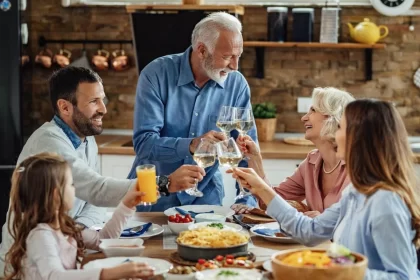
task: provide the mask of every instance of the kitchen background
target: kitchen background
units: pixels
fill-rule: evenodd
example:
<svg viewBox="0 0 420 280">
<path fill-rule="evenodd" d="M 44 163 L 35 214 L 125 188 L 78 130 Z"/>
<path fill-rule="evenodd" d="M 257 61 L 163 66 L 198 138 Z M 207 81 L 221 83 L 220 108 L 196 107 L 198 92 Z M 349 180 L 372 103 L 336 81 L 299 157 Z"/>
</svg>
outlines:
<svg viewBox="0 0 420 280">
<path fill-rule="evenodd" d="M 310 97 L 313 88 L 317 86 L 330 86 L 342 88 L 359 97 L 368 97 L 392 100 L 397 106 L 411 135 L 420 135 L 420 89 L 413 84 L 413 76 L 420 63 L 420 17 L 412 17 L 412 22 L 415 27 L 414 31 L 409 31 L 410 18 L 406 16 L 388 17 L 382 16 L 372 8 L 364 7 L 343 7 L 341 14 L 341 42 L 352 42 L 346 22 L 356 24 L 366 17 L 378 25 L 383 24 L 389 28 L 389 35 L 380 43 L 386 43 L 386 49 L 373 50 L 373 80 L 365 82 L 364 49 L 309 49 L 265 48 L 265 79 L 255 78 L 256 68 L 255 48 L 251 47 L 245 48 L 240 64 L 241 70 L 250 84 L 253 103 L 271 101 L 277 105 L 277 132 L 302 132 L 303 128 L 300 122 L 301 114 L 297 113 L 297 97 Z M 42 35 L 49 39 L 93 39 L 128 40 L 132 39 L 130 18 L 124 7 L 80 7 L 64 8 L 58 0 L 38 0 L 29 2 L 27 10 L 23 12 L 23 20 L 28 23 L 29 35 L 29 43 L 23 50 L 33 58 L 39 52 L 38 37 Z M 134 51 L 131 45 L 124 43 L 123 47 L 130 57 L 133 67 L 121 72 L 110 70 L 100 72 L 109 101 L 107 106 L 108 112 L 104 121 L 105 128 L 132 129 L 135 90 L 137 81 L 137 71 L 134 65 Z M 54 68 L 46 69 L 31 62 L 25 66 L 23 71 L 24 93 L 24 110 L 29 113 L 24 116 L 25 136 L 29 134 L 43 123 L 51 119 L 52 111 L 49 102 L 47 80 Z M 267 40 L 267 15 L 266 8 L 248 6 L 242 18 L 244 40 Z M 319 41 L 320 17 L 320 8 L 315 12 L 314 41 Z M 72 58 L 81 57 L 82 45 L 69 45 L 63 47 L 72 51 Z M 95 45 L 85 45 L 90 58 L 100 46 Z M 119 44 L 103 44 L 103 48 L 110 51 L 120 48 Z M 61 48 L 61 44 L 48 44 L 48 48 L 55 53 Z M 155 43 L 144 38 L 149 45 Z M 420 7 L 420 1 L 413 5 Z"/>
</svg>

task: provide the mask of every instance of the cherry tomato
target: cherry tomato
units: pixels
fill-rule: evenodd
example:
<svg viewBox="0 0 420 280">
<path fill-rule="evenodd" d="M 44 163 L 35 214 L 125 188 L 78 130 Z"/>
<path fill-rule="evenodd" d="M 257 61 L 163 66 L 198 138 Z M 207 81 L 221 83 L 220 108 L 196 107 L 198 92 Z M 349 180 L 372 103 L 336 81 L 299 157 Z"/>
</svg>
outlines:
<svg viewBox="0 0 420 280">
<path fill-rule="evenodd" d="M 226 255 L 226 259 L 234 259 L 234 256 L 232 255 Z"/>
<path fill-rule="evenodd" d="M 190 218 L 192 218 L 190 214 L 186 214 L 185 217 L 186 218 L 192 219 Z"/>
<path fill-rule="evenodd" d="M 207 263 L 206 262 L 206 260 L 204 259 L 198 259 L 198 263 L 201 264 Z"/>
<path fill-rule="evenodd" d="M 229 265 L 232 265 L 234 261 L 233 259 L 226 259 L 226 263 Z"/>
<path fill-rule="evenodd" d="M 175 222 L 175 216 L 171 215 L 170 217 L 169 215 L 169 221 L 171 222 Z"/>
<path fill-rule="evenodd" d="M 175 218 L 175 223 L 180 223 L 180 218 L 178 217 Z"/>
<path fill-rule="evenodd" d="M 220 261 L 224 260 L 224 257 L 222 255 L 218 255 L 218 257 L 217 255 L 215 259 L 218 261 Z"/>
</svg>

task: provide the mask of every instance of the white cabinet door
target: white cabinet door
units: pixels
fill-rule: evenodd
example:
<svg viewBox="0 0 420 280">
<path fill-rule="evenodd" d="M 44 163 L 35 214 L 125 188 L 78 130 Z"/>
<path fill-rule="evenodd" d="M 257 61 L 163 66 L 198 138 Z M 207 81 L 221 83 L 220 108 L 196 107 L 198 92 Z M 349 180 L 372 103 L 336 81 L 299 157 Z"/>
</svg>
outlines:
<svg viewBox="0 0 420 280">
<path fill-rule="evenodd" d="M 101 173 L 103 176 L 107 176 L 120 179 L 126 179 L 132 167 L 133 161 L 134 163 L 135 156 L 127 155 L 114 155 L 102 154 L 101 159 L 102 164 L 101 165 Z"/>
<path fill-rule="evenodd" d="M 304 159 L 300 160 L 284 159 L 279 160 L 273 159 L 275 160 L 269 159 L 271 160 L 263 160 L 263 164 L 266 175 L 269 181 L 273 185 L 277 185 L 283 181 L 287 177 L 293 174 L 297 167 L 297 165 Z M 235 181 L 230 174 L 226 174 L 227 168 L 219 167 L 220 171 L 222 174 L 224 186 L 225 194 L 223 201 L 223 206 L 229 207 L 234 203 L 236 194 Z"/>
<path fill-rule="evenodd" d="M 420 182 L 420 164 L 415 164 L 415 170 L 417 178 L 418 183 L 417 184 Z"/>
<path fill-rule="evenodd" d="M 269 181 L 273 185 L 277 185 L 281 183 L 285 178 L 293 174 L 298 166 L 303 160 L 285 159 L 278 160 L 274 159 L 266 159 L 268 160 L 263 160 L 263 164 L 266 175 Z"/>
<path fill-rule="evenodd" d="M 103 154 L 100 155 L 101 161 L 101 173 L 103 176 L 107 176 L 120 179 L 126 179 L 132 167 L 133 161 L 134 163 L 135 156 L 127 155 L 115 155 Z M 115 211 L 115 208 L 108 208 L 106 211 L 111 212 Z M 106 219 L 107 220 L 112 216 L 109 214 Z"/>
</svg>

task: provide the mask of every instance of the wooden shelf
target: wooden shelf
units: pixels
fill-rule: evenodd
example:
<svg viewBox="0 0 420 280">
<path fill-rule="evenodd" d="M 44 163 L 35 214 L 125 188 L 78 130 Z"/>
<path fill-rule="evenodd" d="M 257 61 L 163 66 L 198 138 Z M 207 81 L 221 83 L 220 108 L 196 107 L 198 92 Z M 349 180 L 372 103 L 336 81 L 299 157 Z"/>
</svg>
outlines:
<svg viewBox="0 0 420 280">
<path fill-rule="evenodd" d="M 128 13 L 133 13 L 141 11 L 177 11 L 198 10 L 219 11 L 226 11 L 233 14 L 240 15 L 244 15 L 244 7 L 237 5 L 126 5 L 126 9 Z"/>
<path fill-rule="evenodd" d="M 374 45 L 355 43 L 321 43 L 315 42 L 311 43 L 301 42 L 283 42 L 285 43 L 280 42 L 258 41 L 244 41 L 244 47 L 259 47 L 282 48 L 327 48 L 350 49 L 382 49 L 387 46 L 384 44 L 372 44 Z"/>
<path fill-rule="evenodd" d="M 265 61 L 264 56 L 265 52 L 265 48 L 308 48 L 331 49 L 357 49 L 364 50 L 365 54 L 365 73 L 366 81 L 372 80 L 372 63 L 373 49 L 384 49 L 386 46 L 386 44 L 377 44 L 369 45 L 371 44 L 349 43 L 336 43 L 302 42 L 288 42 L 280 43 L 282 42 L 259 41 L 244 41 L 244 47 L 255 47 L 256 55 L 256 78 L 264 78 L 264 63 Z"/>
</svg>

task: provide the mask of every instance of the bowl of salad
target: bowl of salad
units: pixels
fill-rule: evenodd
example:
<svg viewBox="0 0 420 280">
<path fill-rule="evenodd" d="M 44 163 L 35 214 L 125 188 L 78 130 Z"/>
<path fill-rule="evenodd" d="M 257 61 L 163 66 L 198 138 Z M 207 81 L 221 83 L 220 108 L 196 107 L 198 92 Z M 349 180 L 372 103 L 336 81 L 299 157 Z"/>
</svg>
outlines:
<svg viewBox="0 0 420 280">
<path fill-rule="evenodd" d="M 325 280 L 329 279 L 346 280 L 363 280 L 367 267 L 367 258 L 360 254 L 352 252 L 344 246 L 333 243 L 328 250 L 322 249 L 295 249 L 282 251 L 273 255 L 271 259 L 273 274 L 275 279 L 298 279 L 310 279 Z"/>
</svg>

